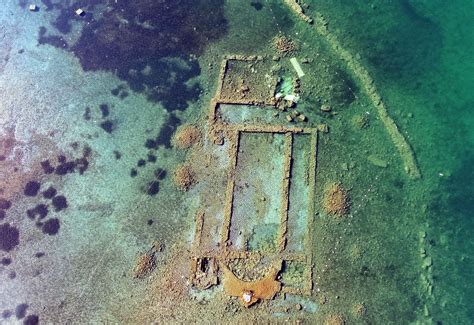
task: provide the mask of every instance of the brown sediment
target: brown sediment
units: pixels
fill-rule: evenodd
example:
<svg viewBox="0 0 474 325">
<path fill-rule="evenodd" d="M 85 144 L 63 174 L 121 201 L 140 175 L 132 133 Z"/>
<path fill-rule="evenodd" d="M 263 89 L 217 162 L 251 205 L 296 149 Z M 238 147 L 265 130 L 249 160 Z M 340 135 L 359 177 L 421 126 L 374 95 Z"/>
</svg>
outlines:
<svg viewBox="0 0 474 325">
<path fill-rule="evenodd" d="M 141 279 L 148 275 L 149 274 L 154 270 L 156 266 L 154 253 L 147 253 L 140 255 L 137 260 L 135 267 L 133 271 L 133 277 L 136 278 Z"/>
<path fill-rule="evenodd" d="M 196 126 L 190 125 L 184 125 L 179 127 L 174 137 L 173 142 L 176 147 L 180 149 L 187 149 L 200 141 L 202 136 L 200 130 Z"/>
<path fill-rule="evenodd" d="M 324 322 L 324 325 L 342 325 L 346 324 L 344 317 L 340 315 L 336 314 L 332 314 L 327 317 Z"/>
<path fill-rule="evenodd" d="M 268 300 L 274 298 L 277 293 L 281 290 L 281 283 L 276 280 L 277 275 L 281 269 L 274 267 L 263 279 L 250 282 L 243 281 L 239 279 L 222 263 L 221 268 L 223 272 L 223 282 L 224 290 L 228 295 L 240 298 L 245 307 L 249 307 L 261 299 Z M 245 295 L 248 295 L 249 300 L 245 300 Z"/>
<path fill-rule="evenodd" d="M 272 39 L 272 45 L 275 50 L 281 55 L 285 55 L 290 54 L 296 51 L 297 49 L 296 45 L 292 40 L 285 36 L 281 34 L 279 34 Z"/>
<path fill-rule="evenodd" d="M 358 317 L 362 317 L 366 315 L 367 311 L 367 310 L 366 306 L 362 303 L 358 303 L 354 305 L 352 310 L 354 315 Z"/>
<path fill-rule="evenodd" d="M 51 137 L 41 134 L 33 133 L 27 141 L 18 140 L 15 136 L 15 130 L 7 128 L 0 132 L 0 156 L 3 157 L 0 161 L 0 195 L 3 199 L 12 200 L 18 194 L 23 192 L 24 186 L 26 182 L 32 179 L 40 179 L 44 173 L 40 163 L 52 157 L 57 156 L 63 153 L 51 139 Z M 26 148 L 35 148 L 34 156 L 27 152 Z"/>
<path fill-rule="evenodd" d="M 348 196 L 346 190 L 338 183 L 331 183 L 326 186 L 324 193 L 323 204 L 324 211 L 329 214 L 337 216 L 342 216 L 348 212 L 350 205 Z"/>
<path fill-rule="evenodd" d="M 376 109 L 379 117 L 390 136 L 403 161 L 405 171 L 411 178 L 416 179 L 421 178 L 421 173 L 417 164 L 414 152 L 404 135 L 401 133 L 393 119 L 389 115 L 386 107 L 380 96 L 372 78 L 359 60 L 354 57 L 350 52 L 343 48 L 335 36 L 328 29 L 328 23 L 324 17 L 319 13 L 317 13 L 317 22 L 315 29 L 318 34 L 324 37 L 331 48 L 346 64 L 350 71 L 358 78 L 361 85 L 367 95 L 372 102 Z M 307 22 L 306 16 L 302 11 L 301 6 L 294 0 L 284 0 L 287 5 L 299 16 Z"/>
<path fill-rule="evenodd" d="M 191 166 L 187 165 L 181 165 L 176 168 L 176 169 L 173 176 L 173 179 L 177 187 L 182 190 L 185 191 L 189 190 L 196 182 L 196 176 L 194 171 Z"/>
</svg>

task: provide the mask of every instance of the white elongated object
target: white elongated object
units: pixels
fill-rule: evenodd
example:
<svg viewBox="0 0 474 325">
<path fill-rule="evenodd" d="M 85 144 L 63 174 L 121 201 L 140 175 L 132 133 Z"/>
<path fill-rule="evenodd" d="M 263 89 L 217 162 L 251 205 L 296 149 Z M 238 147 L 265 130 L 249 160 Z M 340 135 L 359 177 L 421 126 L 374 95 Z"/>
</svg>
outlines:
<svg viewBox="0 0 474 325">
<path fill-rule="evenodd" d="M 299 78 L 303 77 L 305 75 L 299 63 L 295 57 L 293 58 L 291 58 L 290 61 L 296 71 Z"/>
<path fill-rule="evenodd" d="M 83 9 L 79 8 L 75 11 L 75 13 L 76 15 L 81 17 L 85 15 L 85 11 Z"/>
<path fill-rule="evenodd" d="M 290 101 L 296 103 L 298 102 L 299 98 L 299 96 L 291 94 L 287 94 L 289 95 L 285 95 L 284 99 L 288 101 Z"/>
</svg>

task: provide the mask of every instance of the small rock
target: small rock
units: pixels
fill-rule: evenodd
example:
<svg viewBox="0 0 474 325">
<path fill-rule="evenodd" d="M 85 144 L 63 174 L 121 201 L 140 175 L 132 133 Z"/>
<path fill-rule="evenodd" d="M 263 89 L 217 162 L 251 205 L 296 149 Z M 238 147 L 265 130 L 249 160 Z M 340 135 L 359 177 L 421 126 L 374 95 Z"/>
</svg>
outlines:
<svg viewBox="0 0 474 325">
<path fill-rule="evenodd" d="M 427 269 L 428 267 L 432 266 L 432 258 L 428 256 L 429 257 L 427 257 L 423 260 L 423 264 L 422 265 L 423 269 Z"/>
<path fill-rule="evenodd" d="M 303 114 L 299 114 L 297 117 L 298 120 L 302 122 L 306 120 L 306 116 Z"/>
<path fill-rule="evenodd" d="M 319 124 L 318 126 L 317 124 L 317 128 L 320 132 L 324 133 L 328 133 L 329 132 L 329 128 L 327 124 Z"/>
<path fill-rule="evenodd" d="M 327 104 L 323 104 L 320 108 L 321 111 L 326 112 L 330 112 L 332 110 L 331 106 Z"/>
<path fill-rule="evenodd" d="M 388 163 L 384 160 L 373 155 L 369 155 L 367 158 L 369 162 L 375 166 L 385 168 L 388 166 Z"/>
</svg>

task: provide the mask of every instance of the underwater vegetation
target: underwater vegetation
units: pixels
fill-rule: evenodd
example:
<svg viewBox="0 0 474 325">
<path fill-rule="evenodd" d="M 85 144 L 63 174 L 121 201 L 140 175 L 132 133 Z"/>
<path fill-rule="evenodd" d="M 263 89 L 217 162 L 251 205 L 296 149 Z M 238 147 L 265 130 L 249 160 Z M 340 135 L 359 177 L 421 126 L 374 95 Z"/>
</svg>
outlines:
<svg viewBox="0 0 474 325">
<path fill-rule="evenodd" d="M 224 16 L 223 7 L 224 1 L 199 0 L 190 2 L 185 0 L 173 1 L 156 1 L 142 0 L 126 2 L 120 1 L 110 5 L 108 1 L 94 0 L 87 0 L 72 4 L 68 2 L 54 3 L 44 0 L 48 12 L 56 9 L 59 13 L 52 25 L 61 35 L 48 35 L 46 27 L 41 27 L 38 40 L 40 44 L 48 44 L 71 51 L 79 60 L 84 71 L 111 71 L 127 83 L 131 90 L 146 93 L 149 100 L 162 103 L 167 110 L 182 110 L 187 107 L 187 101 L 196 100 L 201 90 L 198 84 L 187 84 L 190 80 L 200 74 L 200 68 L 196 58 L 209 43 L 225 35 L 227 30 L 227 22 Z M 71 32 L 71 22 L 77 20 L 84 23 L 80 37 L 75 44 L 67 44 L 65 35 Z M 86 14 L 83 18 L 71 14 L 78 6 L 85 9 Z M 107 6 L 99 14 L 95 13 L 100 6 Z M 113 90 L 118 96 L 121 89 Z M 106 125 L 103 129 L 110 129 Z M 126 97 L 126 93 L 120 95 Z"/>
</svg>

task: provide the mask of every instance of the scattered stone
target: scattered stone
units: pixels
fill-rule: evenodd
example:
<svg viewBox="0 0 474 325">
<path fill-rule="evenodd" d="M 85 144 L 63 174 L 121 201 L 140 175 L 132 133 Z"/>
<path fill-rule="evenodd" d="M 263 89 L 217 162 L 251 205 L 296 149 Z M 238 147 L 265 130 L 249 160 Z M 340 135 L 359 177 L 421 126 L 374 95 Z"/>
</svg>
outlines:
<svg viewBox="0 0 474 325">
<path fill-rule="evenodd" d="M 184 125 L 180 127 L 179 128 L 174 137 L 174 144 L 177 148 L 181 149 L 185 149 L 189 148 L 195 144 L 199 142 L 202 136 L 200 130 L 196 127 L 192 125 Z"/>
<path fill-rule="evenodd" d="M 186 191 L 190 189 L 196 182 L 196 177 L 195 173 L 192 168 L 188 165 L 181 165 L 175 170 L 173 179 L 178 188 L 184 191 Z"/>
<path fill-rule="evenodd" d="M 154 253 L 147 253 L 140 255 L 137 260 L 135 267 L 133 271 L 133 277 L 138 279 L 142 279 L 143 278 L 149 274 L 155 269 L 156 265 Z"/>
<path fill-rule="evenodd" d="M 325 319 L 324 324 L 325 325 L 345 325 L 346 323 L 345 319 L 341 315 L 333 314 L 334 315 L 330 315 Z"/>
<path fill-rule="evenodd" d="M 354 305 L 353 310 L 354 315 L 358 317 L 362 317 L 366 315 L 367 311 L 366 305 L 362 303 L 358 303 Z"/>
<path fill-rule="evenodd" d="M 329 131 L 329 126 L 326 124 L 318 124 L 317 127 L 318 131 L 322 132 L 323 133 L 328 133 Z"/>
<path fill-rule="evenodd" d="M 323 104 L 320 108 L 321 111 L 326 112 L 330 112 L 332 110 L 331 106 L 327 104 Z"/>
<path fill-rule="evenodd" d="M 294 42 L 285 36 L 281 34 L 279 34 L 272 39 L 272 44 L 275 50 L 281 55 L 285 55 L 294 52 L 297 48 Z"/>
<path fill-rule="evenodd" d="M 352 121 L 353 125 L 360 129 L 364 129 L 368 127 L 370 125 L 370 121 L 367 115 L 355 115 L 354 117 L 353 115 Z"/>
<path fill-rule="evenodd" d="M 323 208 L 326 212 L 326 213 L 340 217 L 348 213 L 349 211 L 350 203 L 347 192 L 339 183 L 329 183 L 325 188 L 323 200 Z"/>
<path fill-rule="evenodd" d="M 369 155 L 367 158 L 369 162 L 373 165 L 378 167 L 385 168 L 388 166 L 388 162 L 374 155 Z"/>
<path fill-rule="evenodd" d="M 432 258 L 428 256 L 429 257 L 425 257 L 423 261 L 422 267 L 423 269 L 427 269 L 428 267 L 432 266 Z"/>
</svg>

